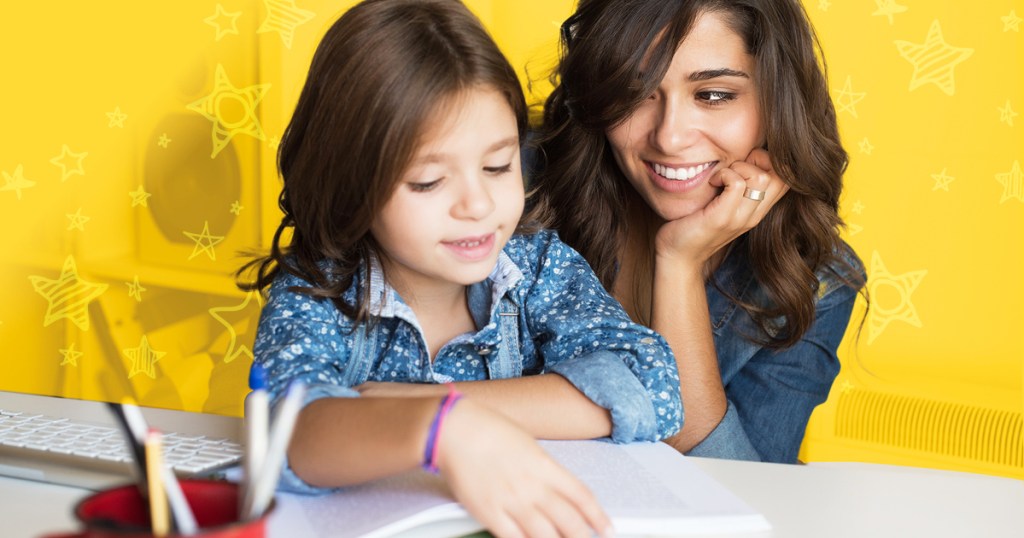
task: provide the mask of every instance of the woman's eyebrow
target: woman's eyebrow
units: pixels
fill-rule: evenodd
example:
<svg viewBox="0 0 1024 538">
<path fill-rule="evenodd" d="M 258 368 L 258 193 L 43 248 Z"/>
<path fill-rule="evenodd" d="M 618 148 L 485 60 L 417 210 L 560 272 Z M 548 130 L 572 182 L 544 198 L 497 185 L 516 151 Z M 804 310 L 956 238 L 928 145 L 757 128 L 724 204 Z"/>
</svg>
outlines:
<svg viewBox="0 0 1024 538">
<path fill-rule="evenodd" d="M 698 82 L 723 77 L 730 77 L 751 78 L 748 74 L 744 72 L 728 68 L 718 68 L 691 72 L 687 78 L 692 82 Z"/>
</svg>

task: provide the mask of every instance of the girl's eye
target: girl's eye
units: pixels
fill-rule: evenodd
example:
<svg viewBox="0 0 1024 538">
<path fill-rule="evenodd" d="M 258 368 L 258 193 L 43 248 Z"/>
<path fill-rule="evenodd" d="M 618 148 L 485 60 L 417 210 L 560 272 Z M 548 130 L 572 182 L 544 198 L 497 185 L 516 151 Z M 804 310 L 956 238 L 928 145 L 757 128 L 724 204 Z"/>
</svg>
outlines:
<svg viewBox="0 0 1024 538">
<path fill-rule="evenodd" d="M 434 181 L 417 183 L 413 182 L 408 183 L 409 188 L 414 192 L 428 192 L 432 190 L 440 184 L 441 180 L 440 179 Z"/>
<path fill-rule="evenodd" d="M 700 91 L 696 94 L 697 99 L 705 103 L 713 106 L 722 105 L 736 98 L 736 94 L 729 92 L 716 90 Z"/>
<path fill-rule="evenodd" d="M 484 167 L 483 170 L 488 173 L 494 175 L 499 175 L 511 172 L 512 168 L 512 162 L 503 166 L 497 167 Z"/>
</svg>

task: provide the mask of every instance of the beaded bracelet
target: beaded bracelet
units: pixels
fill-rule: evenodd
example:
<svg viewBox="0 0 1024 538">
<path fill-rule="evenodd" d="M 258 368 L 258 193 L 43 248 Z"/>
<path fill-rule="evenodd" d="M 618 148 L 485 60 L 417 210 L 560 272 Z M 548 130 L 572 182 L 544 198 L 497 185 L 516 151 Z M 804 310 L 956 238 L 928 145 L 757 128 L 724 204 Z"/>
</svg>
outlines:
<svg viewBox="0 0 1024 538">
<path fill-rule="evenodd" d="M 448 383 L 448 393 L 439 405 L 438 410 L 434 417 L 430 427 L 424 452 L 424 459 L 422 465 L 423 469 L 434 474 L 438 474 L 437 459 L 437 447 L 444 420 L 454 405 L 462 396 L 453 383 Z"/>
</svg>

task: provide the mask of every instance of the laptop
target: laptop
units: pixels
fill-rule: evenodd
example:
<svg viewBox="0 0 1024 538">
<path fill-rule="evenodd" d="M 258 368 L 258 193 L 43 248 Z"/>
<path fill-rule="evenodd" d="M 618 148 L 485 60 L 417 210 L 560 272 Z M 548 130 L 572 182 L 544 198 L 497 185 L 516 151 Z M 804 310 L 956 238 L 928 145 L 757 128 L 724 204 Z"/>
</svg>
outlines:
<svg viewBox="0 0 1024 538">
<path fill-rule="evenodd" d="M 108 404 L 101 402 L 0 391 L 0 475 L 97 490 L 133 481 L 135 465 L 130 455 L 126 438 Z M 219 476 L 228 468 L 239 464 L 242 453 L 242 419 L 219 415 L 140 407 L 147 424 L 164 434 L 165 459 L 180 478 Z"/>
</svg>

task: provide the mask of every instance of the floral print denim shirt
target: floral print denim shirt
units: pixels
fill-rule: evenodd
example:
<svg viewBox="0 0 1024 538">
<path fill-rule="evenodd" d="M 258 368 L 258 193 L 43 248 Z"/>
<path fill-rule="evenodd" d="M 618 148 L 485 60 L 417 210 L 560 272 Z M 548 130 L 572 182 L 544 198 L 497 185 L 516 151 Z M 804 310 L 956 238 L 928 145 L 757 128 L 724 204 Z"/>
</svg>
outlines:
<svg viewBox="0 0 1024 538">
<path fill-rule="evenodd" d="M 505 247 L 488 279 L 467 289 L 469 308 L 478 330 L 452 338 L 430 361 L 423 332 L 411 308 L 384 282 L 378 267 L 370 273 L 370 310 L 380 321 L 376 325 L 356 324 L 327 301 L 287 290 L 293 286 L 310 286 L 302 279 L 282 272 L 270 288 L 254 344 L 255 361 L 267 369 L 271 404 L 277 404 L 291 382 L 299 379 L 307 385 L 306 404 L 323 397 L 359 397 L 353 387 L 367 381 L 418 383 L 436 383 L 507 378 L 546 373 L 559 373 L 596 404 L 610 411 L 613 424 L 612 442 L 657 441 L 678 432 L 683 418 L 677 367 L 670 348 L 660 334 L 632 322 L 618 303 L 608 295 L 584 259 L 549 230 L 534 234 L 514 236 Z M 293 491 L 312 493 L 329 491 L 304 484 L 286 464 L 281 487 Z M 359 281 L 345 292 L 344 299 L 353 302 Z"/>
<path fill-rule="evenodd" d="M 727 297 L 723 292 L 756 304 L 768 304 L 766 293 L 754 278 L 748 260 L 734 251 L 713 274 L 718 287 L 711 281 L 706 286 L 716 352 L 727 399 L 727 411 L 720 424 L 687 455 L 795 464 L 811 413 L 817 405 L 825 401 L 840 367 L 837 350 L 847 328 L 858 290 L 843 282 L 865 278 L 863 264 L 849 246 L 842 243 L 838 259 L 816 271 L 819 283 L 815 322 L 796 344 L 786 349 L 774 350 L 750 341 L 743 335 L 756 335 L 759 331 L 750 316 Z"/>
</svg>

